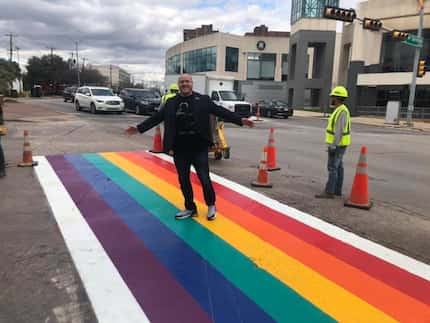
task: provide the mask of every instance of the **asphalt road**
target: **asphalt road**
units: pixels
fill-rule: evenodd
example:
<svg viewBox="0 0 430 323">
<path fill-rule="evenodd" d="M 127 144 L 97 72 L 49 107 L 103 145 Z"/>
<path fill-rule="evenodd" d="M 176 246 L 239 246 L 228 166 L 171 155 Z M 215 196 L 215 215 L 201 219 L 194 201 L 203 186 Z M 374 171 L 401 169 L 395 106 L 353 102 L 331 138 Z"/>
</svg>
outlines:
<svg viewBox="0 0 430 323">
<path fill-rule="evenodd" d="M 421 133 L 404 130 L 352 124 L 352 144 L 345 156 L 345 177 L 344 194 L 349 195 L 361 146 L 368 146 L 369 177 L 369 189 L 374 205 L 370 211 L 345 208 L 341 199 L 329 200 L 316 200 L 313 195 L 322 191 L 327 178 L 324 133 L 326 120 L 315 118 L 294 117 L 287 120 L 265 119 L 252 129 L 226 125 L 226 137 L 231 148 L 231 159 L 210 162 L 212 172 L 249 187 L 257 174 L 257 168 L 262 148 L 268 142 L 269 127 L 275 127 L 275 143 L 280 171 L 270 173 L 269 178 L 274 186 L 270 189 L 256 189 L 268 196 L 361 236 L 424 262 L 430 265 L 430 216 L 429 212 L 430 172 L 430 151 L 429 147 L 430 133 Z M 61 99 L 33 99 L 22 101 L 28 103 L 28 114 L 7 120 L 8 134 L 2 141 L 8 163 L 7 176 L 2 182 L 0 198 L 0 213 L 2 222 L 0 232 L 0 323 L 20 322 L 78 322 L 91 323 L 96 321 L 90 304 L 56 224 L 50 213 L 48 204 L 32 169 L 14 167 L 22 156 L 22 130 L 29 130 L 33 155 L 47 155 L 149 149 L 152 145 L 153 131 L 137 136 L 128 137 L 122 134 L 127 126 L 136 124 L 147 117 L 130 114 L 101 114 L 93 115 L 88 112 L 76 112 L 72 103 L 64 103 Z M 7 108 L 13 111 L 13 104 Z"/>
<path fill-rule="evenodd" d="M 344 190 L 347 195 L 352 184 L 361 146 L 365 145 L 368 149 L 368 153 L 370 192 L 372 199 L 403 209 L 406 213 L 417 214 L 430 220 L 428 194 L 430 190 L 430 151 L 429 146 L 430 134 L 412 132 L 405 130 L 377 127 L 367 125 L 353 124 L 352 131 L 352 144 L 345 155 L 345 168 L 346 172 Z M 320 191 L 326 179 L 326 155 L 324 143 L 324 129 L 327 121 L 315 118 L 294 117 L 287 120 L 281 119 L 265 119 L 253 129 L 239 129 L 233 125 L 226 125 L 226 136 L 232 151 L 232 160 L 237 161 L 248 167 L 257 165 L 261 152 L 261 148 L 268 142 L 268 128 L 275 127 L 275 142 L 278 164 L 288 175 L 310 179 L 320 184 L 316 189 Z M 134 125 L 145 117 L 126 113 L 122 115 L 110 114 L 103 114 L 93 115 L 88 112 L 76 112 L 72 103 L 65 103 L 60 99 L 43 99 L 41 100 L 31 100 L 32 104 L 50 108 L 56 111 L 62 112 L 79 120 L 91 123 L 94 127 L 111 134 L 117 131 L 118 135 L 127 125 Z M 228 167 L 225 162 L 218 163 Z"/>
</svg>

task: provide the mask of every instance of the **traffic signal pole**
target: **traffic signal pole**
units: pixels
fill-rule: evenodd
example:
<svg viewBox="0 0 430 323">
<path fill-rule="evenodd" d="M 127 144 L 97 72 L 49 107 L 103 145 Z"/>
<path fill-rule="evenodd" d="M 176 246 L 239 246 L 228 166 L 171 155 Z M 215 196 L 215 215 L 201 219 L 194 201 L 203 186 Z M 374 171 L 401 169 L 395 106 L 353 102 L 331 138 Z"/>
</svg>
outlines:
<svg viewBox="0 0 430 323">
<path fill-rule="evenodd" d="M 408 105 L 407 118 L 407 125 L 409 126 L 413 126 L 412 118 L 414 109 L 414 104 L 416 89 L 416 85 L 418 66 L 420 56 L 420 52 L 421 48 L 416 46 L 415 50 L 414 63 L 413 67 L 412 80 L 410 87 L 410 92 Z M 422 36 L 423 23 L 424 17 L 424 9 L 422 6 L 420 9 L 420 19 L 418 31 L 418 37 Z"/>
</svg>

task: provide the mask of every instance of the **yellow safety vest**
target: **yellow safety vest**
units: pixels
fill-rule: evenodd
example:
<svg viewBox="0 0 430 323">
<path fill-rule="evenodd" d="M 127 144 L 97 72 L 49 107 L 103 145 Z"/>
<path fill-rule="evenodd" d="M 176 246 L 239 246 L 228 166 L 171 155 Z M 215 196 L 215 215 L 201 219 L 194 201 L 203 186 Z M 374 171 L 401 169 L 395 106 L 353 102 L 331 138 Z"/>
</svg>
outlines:
<svg viewBox="0 0 430 323">
<path fill-rule="evenodd" d="M 163 95 L 161 102 L 162 105 L 164 105 L 167 100 L 176 96 L 176 93 L 170 93 Z"/>
<path fill-rule="evenodd" d="M 326 144 L 333 144 L 335 137 L 335 132 L 337 125 L 338 120 L 342 112 L 346 112 L 346 122 L 344 127 L 343 132 L 342 138 L 338 145 L 339 146 L 349 146 L 351 142 L 351 136 L 350 132 L 351 128 L 351 122 L 350 113 L 346 105 L 341 105 L 332 113 L 328 121 L 326 132 Z"/>
</svg>

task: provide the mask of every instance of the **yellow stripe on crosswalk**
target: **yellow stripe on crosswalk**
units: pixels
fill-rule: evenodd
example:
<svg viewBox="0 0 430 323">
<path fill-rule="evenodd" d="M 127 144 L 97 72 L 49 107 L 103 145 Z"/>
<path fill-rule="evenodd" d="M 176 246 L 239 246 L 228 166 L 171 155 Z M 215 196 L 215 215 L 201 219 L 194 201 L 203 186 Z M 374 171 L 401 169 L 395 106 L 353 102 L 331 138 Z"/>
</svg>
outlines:
<svg viewBox="0 0 430 323">
<path fill-rule="evenodd" d="M 208 221 L 202 216 L 193 219 L 228 243 L 251 260 L 258 266 L 287 285 L 323 311 L 337 320 L 343 322 L 397 322 L 394 319 L 338 285 L 261 239 L 218 212 L 216 221 Z M 179 188 L 165 182 L 146 169 L 137 165 L 114 153 L 102 153 L 103 157 L 158 194 L 180 209 L 183 204 L 183 198 Z M 197 207 L 201 210 L 207 207 L 196 200 Z"/>
</svg>

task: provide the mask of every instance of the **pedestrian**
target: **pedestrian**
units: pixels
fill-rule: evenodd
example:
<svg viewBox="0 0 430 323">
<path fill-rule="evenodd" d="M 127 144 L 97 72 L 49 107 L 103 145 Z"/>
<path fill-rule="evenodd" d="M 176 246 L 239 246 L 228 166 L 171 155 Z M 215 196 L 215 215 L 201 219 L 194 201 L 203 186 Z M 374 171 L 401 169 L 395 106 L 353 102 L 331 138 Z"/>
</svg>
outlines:
<svg viewBox="0 0 430 323">
<path fill-rule="evenodd" d="M 207 220 L 215 220 L 216 214 L 215 202 L 216 198 L 209 174 L 208 149 L 211 144 L 210 115 L 213 114 L 237 125 L 253 127 L 254 123 L 246 118 L 242 118 L 235 113 L 215 104 L 207 95 L 203 95 L 193 91 L 193 81 L 191 75 L 183 74 L 178 78 L 179 94 L 167 100 L 158 112 L 135 127 L 133 125 L 124 131 L 129 135 L 143 133 L 164 121 L 164 128 L 163 147 L 165 152 L 173 151 L 174 163 L 177 171 L 181 189 L 185 202 L 185 209 L 176 214 L 175 219 L 185 219 L 197 215 L 197 208 L 194 201 L 192 185 L 190 179 L 190 169 L 193 165 L 202 185 L 205 202 L 208 207 Z"/>
<path fill-rule="evenodd" d="M 324 191 L 320 194 L 315 195 L 316 198 L 326 198 L 330 199 L 336 196 L 342 196 L 342 189 L 344 176 L 343 157 L 347 148 L 351 142 L 351 121 L 349 109 L 347 107 L 344 103 L 349 94 L 344 86 L 338 86 L 334 88 L 330 94 L 331 100 L 331 105 L 335 107 L 335 109 L 329 118 L 326 130 L 326 139 L 328 155 L 328 161 L 327 165 L 328 171 L 328 180 Z"/>
</svg>

